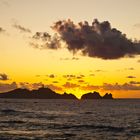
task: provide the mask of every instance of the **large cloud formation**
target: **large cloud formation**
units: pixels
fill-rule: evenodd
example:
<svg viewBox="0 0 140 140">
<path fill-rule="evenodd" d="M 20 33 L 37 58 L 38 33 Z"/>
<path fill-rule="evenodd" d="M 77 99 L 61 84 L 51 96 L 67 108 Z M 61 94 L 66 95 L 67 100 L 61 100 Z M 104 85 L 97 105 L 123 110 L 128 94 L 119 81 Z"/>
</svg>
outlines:
<svg viewBox="0 0 140 140">
<path fill-rule="evenodd" d="M 66 43 L 66 48 L 70 51 L 74 53 L 76 53 L 80 51 L 82 55 L 86 55 L 90 57 L 95 57 L 105 59 L 116 59 L 124 57 L 132 57 L 135 55 L 139 55 L 140 53 L 140 42 L 138 41 L 131 41 L 133 40 L 127 38 L 125 34 L 124 34 L 116 28 L 112 28 L 110 23 L 107 21 L 100 22 L 96 19 L 94 19 L 91 25 L 86 21 L 75 24 L 72 20 L 68 19 L 69 20 L 62 20 L 55 22 L 53 26 L 51 28 L 56 32 L 59 37 L 59 39 L 57 39 L 53 40 L 53 37 L 47 33 L 46 32 L 42 33 L 37 32 L 34 37 L 38 38 L 37 39 L 41 38 L 46 41 L 46 46 L 44 47 L 51 49 L 58 49 L 60 41 L 62 41 Z M 49 45 L 52 43 L 53 41 L 53 45 Z"/>
</svg>

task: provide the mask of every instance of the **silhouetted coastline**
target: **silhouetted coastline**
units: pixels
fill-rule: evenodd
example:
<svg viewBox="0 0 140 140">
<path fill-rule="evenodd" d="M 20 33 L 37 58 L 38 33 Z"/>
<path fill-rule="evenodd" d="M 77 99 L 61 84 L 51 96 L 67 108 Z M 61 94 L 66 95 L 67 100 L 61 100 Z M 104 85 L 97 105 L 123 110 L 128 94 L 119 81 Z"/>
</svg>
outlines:
<svg viewBox="0 0 140 140">
<path fill-rule="evenodd" d="M 72 94 L 63 93 L 63 94 L 56 93 L 56 92 L 48 88 L 40 87 L 42 88 L 40 88 L 36 90 L 31 90 L 19 88 L 18 89 L 14 89 L 14 90 L 2 93 L 0 93 L 0 98 L 10 98 L 17 99 L 15 98 L 20 99 L 71 99 L 78 100 L 76 96 Z M 82 95 L 81 98 L 82 100 L 93 99 L 113 99 L 111 92 L 110 94 L 107 93 L 103 96 L 101 96 L 98 92 L 94 91 L 94 92 L 87 93 Z"/>
</svg>

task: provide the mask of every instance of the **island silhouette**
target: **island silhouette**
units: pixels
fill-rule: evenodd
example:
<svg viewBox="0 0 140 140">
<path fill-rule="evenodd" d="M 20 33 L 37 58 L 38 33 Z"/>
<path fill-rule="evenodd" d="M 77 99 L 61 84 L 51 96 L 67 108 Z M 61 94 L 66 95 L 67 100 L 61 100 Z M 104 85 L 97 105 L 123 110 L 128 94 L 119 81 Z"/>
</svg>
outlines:
<svg viewBox="0 0 140 140">
<path fill-rule="evenodd" d="M 71 94 L 69 94 L 65 92 L 62 94 L 57 93 L 49 88 L 42 87 L 40 88 L 35 90 L 31 90 L 19 88 L 6 92 L 0 93 L 0 98 L 5 98 L 26 99 L 73 99 L 78 100 L 78 99 L 75 95 Z M 94 92 L 87 93 L 82 95 L 81 98 L 81 100 L 92 99 L 113 99 L 111 92 L 110 94 L 107 93 L 103 96 L 100 95 L 99 92 L 94 91 Z"/>
</svg>

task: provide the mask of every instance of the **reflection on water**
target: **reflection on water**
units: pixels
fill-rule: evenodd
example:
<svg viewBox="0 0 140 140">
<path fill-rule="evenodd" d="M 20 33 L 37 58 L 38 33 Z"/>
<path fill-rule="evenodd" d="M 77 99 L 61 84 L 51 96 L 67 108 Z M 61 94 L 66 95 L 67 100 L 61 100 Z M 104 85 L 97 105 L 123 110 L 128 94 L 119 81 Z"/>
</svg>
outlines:
<svg viewBox="0 0 140 140">
<path fill-rule="evenodd" d="M 19 139 L 30 140 L 90 140 L 105 140 L 128 140 L 126 139 L 135 140 L 140 140 L 140 100 L 91 100 L 87 101 L 63 100 L 25 100 L 19 99 L 21 100 L 7 99 L 0 99 L 0 140 L 10 140 L 8 139 L 15 140 Z"/>
</svg>

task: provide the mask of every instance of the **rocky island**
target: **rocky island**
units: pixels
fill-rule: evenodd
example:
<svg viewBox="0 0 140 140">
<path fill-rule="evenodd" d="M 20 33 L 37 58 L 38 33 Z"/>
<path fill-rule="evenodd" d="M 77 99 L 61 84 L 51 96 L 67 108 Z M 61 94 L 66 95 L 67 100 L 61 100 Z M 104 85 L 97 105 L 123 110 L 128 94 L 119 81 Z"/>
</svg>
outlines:
<svg viewBox="0 0 140 140">
<path fill-rule="evenodd" d="M 0 93 L 0 98 L 11 98 L 15 99 L 13 98 L 22 99 L 72 99 L 77 100 L 77 97 L 75 95 L 71 94 L 64 93 L 62 94 L 57 93 L 54 91 L 48 88 L 40 87 L 42 88 L 40 88 L 36 90 L 31 90 L 19 88 L 18 89 L 14 89 L 14 90 L 2 93 Z M 95 91 L 93 92 L 87 93 L 82 95 L 81 100 L 90 99 L 113 99 L 111 92 L 110 94 L 106 93 L 103 97 L 97 92 Z"/>
</svg>

